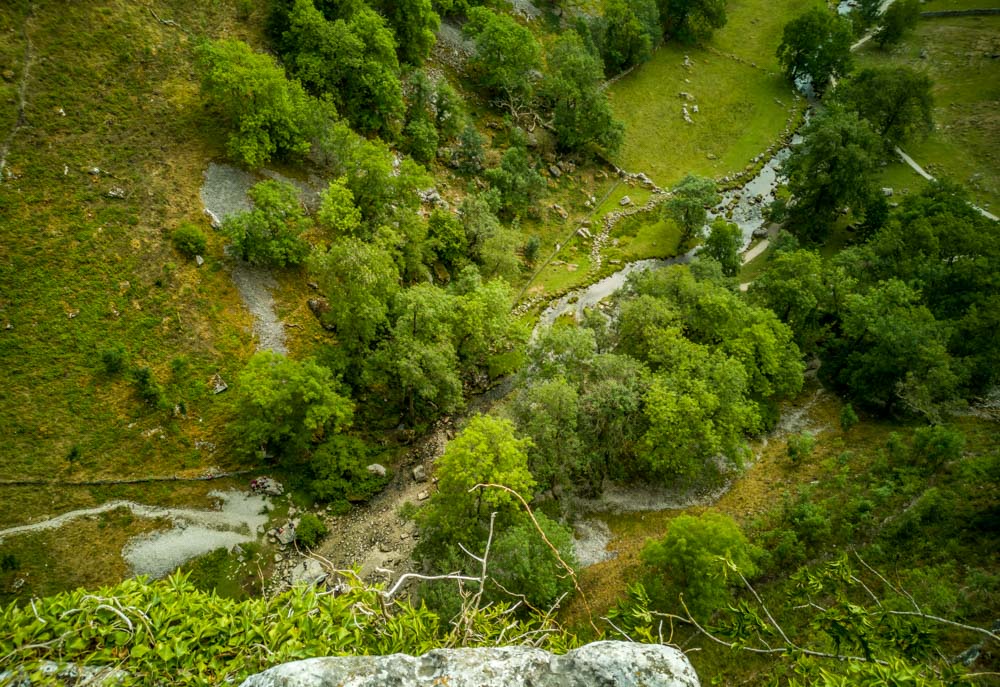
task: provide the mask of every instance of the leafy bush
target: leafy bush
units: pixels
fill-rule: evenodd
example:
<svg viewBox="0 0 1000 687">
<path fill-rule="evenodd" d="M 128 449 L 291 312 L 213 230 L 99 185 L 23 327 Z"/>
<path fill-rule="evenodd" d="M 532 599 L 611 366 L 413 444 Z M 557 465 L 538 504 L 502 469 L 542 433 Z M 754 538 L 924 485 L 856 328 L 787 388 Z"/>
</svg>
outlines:
<svg viewBox="0 0 1000 687">
<path fill-rule="evenodd" d="M 851 404 L 849 403 L 843 406 L 840 413 L 840 425 L 844 432 L 849 431 L 858 421 L 858 417 Z"/>
<path fill-rule="evenodd" d="M 185 255 L 191 257 L 202 254 L 206 251 L 207 240 L 205 234 L 195 225 L 188 223 L 183 223 L 171 235 L 171 239 L 174 246 L 178 251 Z"/>
<path fill-rule="evenodd" d="M 255 185 L 248 193 L 254 204 L 254 209 L 227 217 L 223 222 L 221 231 L 231 240 L 235 249 L 242 259 L 254 265 L 271 265 L 281 267 L 298 264 L 303 261 L 309 250 L 309 245 L 300 235 L 311 226 L 298 199 L 298 191 L 290 183 L 267 180 Z"/>
<path fill-rule="evenodd" d="M 787 451 L 789 457 L 794 464 L 810 456 L 814 450 L 816 441 L 814 436 L 808 432 L 802 432 L 801 434 L 793 435 L 788 438 Z"/>
<path fill-rule="evenodd" d="M 533 234 L 528 240 L 524 248 L 524 258 L 527 263 L 532 264 L 536 261 L 539 249 L 541 245 L 541 241 L 539 237 Z"/>
<path fill-rule="evenodd" d="M 651 581 L 653 585 L 677 593 L 683 593 L 686 606 L 695 617 L 707 617 L 714 610 L 727 604 L 730 598 L 729 586 L 740 583 L 726 564 L 730 561 L 744 576 L 751 577 L 756 574 L 755 560 L 758 555 L 737 524 L 731 517 L 716 512 L 707 512 L 699 517 L 680 515 L 672 521 L 666 536 L 662 540 L 649 542 L 642 552 L 642 560 L 654 576 Z"/>
<path fill-rule="evenodd" d="M 296 528 L 296 538 L 299 543 L 308 548 L 313 548 L 327 535 L 329 530 L 323 522 L 318 517 L 311 513 L 304 513 L 301 517 L 299 523 Z"/>
<path fill-rule="evenodd" d="M 152 371 L 149 367 L 143 366 L 134 369 L 132 372 L 132 380 L 140 397 L 148 404 L 155 407 L 162 405 L 163 401 L 163 391 L 162 387 L 156 379 Z"/>
<path fill-rule="evenodd" d="M 961 459 L 966 437 L 961 432 L 941 426 L 931 426 L 917 429 L 913 436 L 913 445 L 911 451 L 914 462 L 932 471 L 947 462 Z"/>
<path fill-rule="evenodd" d="M 435 159 L 439 141 L 438 133 L 433 123 L 426 116 L 422 115 L 415 118 L 408 123 L 404 131 L 406 138 L 408 152 L 415 160 L 427 165 Z"/>
<path fill-rule="evenodd" d="M 120 372 L 125 368 L 127 360 L 127 352 L 125 348 L 122 344 L 113 344 L 101 352 L 100 357 L 105 370 L 109 374 L 114 374 Z"/>
<path fill-rule="evenodd" d="M 336 434 L 316 449 L 310 462 L 310 469 L 313 478 L 309 485 L 310 491 L 318 500 L 338 504 L 345 504 L 352 501 L 364 501 L 370 498 L 386 485 L 389 478 L 368 472 L 366 468 L 369 463 L 370 450 L 363 442 L 353 437 Z"/>
</svg>

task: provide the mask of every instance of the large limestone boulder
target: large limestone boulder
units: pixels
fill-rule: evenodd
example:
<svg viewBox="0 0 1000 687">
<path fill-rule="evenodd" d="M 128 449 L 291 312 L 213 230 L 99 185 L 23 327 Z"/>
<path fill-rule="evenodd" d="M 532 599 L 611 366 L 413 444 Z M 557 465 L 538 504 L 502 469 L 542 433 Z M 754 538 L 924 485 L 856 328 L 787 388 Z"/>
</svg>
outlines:
<svg viewBox="0 0 1000 687">
<path fill-rule="evenodd" d="M 623 642 L 605 641 L 589 644 L 559 657 L 539 649 L 524 647 L 502 647 L 436 650 L 419 657 L 397 654 L 386 656 L 352 656 L 309 659 L 280 665 L 248 678 L 241 687 L 411 687 L 446 684 L 450 687 L 513 687 L 521 685 L 542 687 L 699 687 L 697 675 L 682 652 L 667 646 Z"/>
</svg>

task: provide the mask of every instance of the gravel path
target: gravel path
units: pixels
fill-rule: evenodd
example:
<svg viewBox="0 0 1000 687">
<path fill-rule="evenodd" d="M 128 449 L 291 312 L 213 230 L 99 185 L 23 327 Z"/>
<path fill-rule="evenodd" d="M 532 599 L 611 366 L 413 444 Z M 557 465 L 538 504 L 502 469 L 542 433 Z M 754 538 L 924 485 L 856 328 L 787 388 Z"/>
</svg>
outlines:
<svg viewBox="0 0 1000 687">
<path fill-rule="evenodd" d="M 287 353 L 285 329 L 276 312 L 271 290 L 277 286 L 269 270 L 251 265 L 235 258 L 232 269 L 232 278 L 246 307 L 254 317 L 253 331 L 257 339 L 257 350 L 270 350 L 283 354 Z M 232 166 L 212 162 L 206 170 L 200 194 L 203 205 L 214 224 L 218 224 L 228 216 L 253 209 L 247 193 L 257 180 L 250 174 Z"/>
</svg>

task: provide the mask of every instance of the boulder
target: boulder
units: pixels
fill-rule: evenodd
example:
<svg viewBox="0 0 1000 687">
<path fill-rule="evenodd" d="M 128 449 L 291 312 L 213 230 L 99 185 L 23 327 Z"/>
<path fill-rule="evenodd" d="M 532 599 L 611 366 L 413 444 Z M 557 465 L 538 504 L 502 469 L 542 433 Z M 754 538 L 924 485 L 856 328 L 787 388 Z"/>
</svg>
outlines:
<svg viewBox="0 0 1000 687">
<path fill-rule="evenodd" d="M 516 646 L 433 650 L 417 658 L 403 654 L 384 656 L 350 656 L 306 659 L 277 666 L 247 678 L 241 687 L 382 687 L 386 685 L 401 687 L 446 684 L 450 687 L 512 687 L 518 685 L 531 685 L 535 687 L 639 687 L 698 687 L 700 683 L 692 665 L 681 651 L 665 645 L 610 641 L 590 643 L 560 656 L 536 648 Z"/>
<path fill-rule="evenodd" d="M 292 567 L 289 573 L 289 580 L 291 585 L 303 585 L 314 586 L 323 582 L 327 579 L 328 575 L 319 561 L 311 558 L 306 558 Z"/>
<path fill-rule="evenodd" d="M 270 496 L 281 496 L 283 493 L 283 485 L 276 480 L 270 477 L 258 477 L 250 482 L 250 490 L 254 493 L 264 494 Z"/>
<path fill-rule="evenodd" d="M 201 267 L 204 263 L 205 262 L 204 258 L 200 255 L 195 255 L 195 262 L 198 267 Z"/>
<path fill-rule="evenodd" d="M 387 473 L 386 469 L 382 464 L 374 463 L 367 466 L 366 469 L 369 473 L 376 475 L 380 477 L 385 477 Z"/>
<path fill-rule="evenodd" d="M 631 205 L 632 201 L 630 197 L 627 195 L 623 197 L 619 200 L 619 205 L 623 207 Z"/>
<path fill-rule="evenodd" d="M 425 482 L 427 479 L 426 471 L 423 465 L 416 465 L 412 470 L 412 475 L 413 479 L 417 482 Z"/>
</svg>

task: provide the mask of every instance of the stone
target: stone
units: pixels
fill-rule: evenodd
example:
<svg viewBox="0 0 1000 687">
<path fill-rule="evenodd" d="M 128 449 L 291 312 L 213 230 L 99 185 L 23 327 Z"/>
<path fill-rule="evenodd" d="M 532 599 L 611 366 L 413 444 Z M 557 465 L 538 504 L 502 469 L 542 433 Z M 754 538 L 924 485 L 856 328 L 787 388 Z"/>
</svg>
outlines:
<svg viewBox="0 0 1000 687">
<path fill-rule="evenodd" d="M 558 179 L 562 174 L 561 170 L 555 165 L 550 165 L 548 169 L 551 176 Z"/>
<path fill-rule="evenodd" d="M 927 59 L 928 55 L 926 48 L 921 48 L 921 49 L 919 53 L 919 58 L 922 59 Z"/>
<path fill-rule="evenodd" d="M 536 648 L 519 646 L 447 649 L 434 650 L 418 657 L 401 654 L 385 656 L 349 656 L 306 659 L 276 666 L 246 679 L 241 687 L 382 687 L 387 684 L 402 687 L 446 684 L 450 687 L 506 687 L 514 685 L 531 685 L 535 687 L 639 687 L 699 687 L 699 680 L 687 657 L 679 650 L 665 645 L 612 641 L 602 641 L 585 645 L 560 656 Z"/>
<path fill-rule="evenodd" d="M 419 501 L 423 501 L 428 499 L 429 497 L 429 492 L 425 490 L 418 493 L 417 498 Z"/>
<path fill-rule="evenodd" d="M 292 585 L 301 585 L 314 586 L 325 582 L 328 577 L 328 573 L 324 570 L 322 565 L 319 561 L 312 558 L 306 558 L 291 568 L 289 575 L 289 580 Z"/>
<path fill-rule="evenodd" d="M 707 153 L 705 157 L 709 160 L 717 160 L 718 156 L 713 153 Z"/>
<path fill-rule="evenodd" d="M 889 187 L 884 187 L 880 189 L 884 197 L 892 197 L 894 192 L 893 188 Z"/>
<path fill-rule="evenodd" d="M 425 482 L 427 479 L 426 471 L 423 465 L 417 465 L 411 471 L 413 479 L 417 482 Z"/>
<path fill-rule="evenodd" d="M 215 374 L 211 379 L 209 383 L 210 388 L 212 388 L 214 394 L 218 394 L 223 392 L 228 389 L 228 385 L 224 381 L 219 374 Z"/>
<path fill-rule="evenodd" d="M 379 551 L 383 553 L 390 553 L 394 551 L 394 549 L 389 543 L 380 541 L 378 544 Z"/>
<path fill-rule="evenodd" d="M 288 523 L 284 526 L 276 530 L 276 538 L 279 544 L 284 545 L 288 545 L 295 541 L 296 536 L 295 527 L 290 523 Z"/>
<path fill-rule="evenodd" d="M 198 267 L 201 267 L 204 263 L 205 262 L 204 258 L 200 255 L 195 255 L 195 262 Z"/>
<path fill-rule="evenodd" d="M 111 188 L 107 193 L 108 198 L 121 199 L 126 199 L 126 192 L 120 187 L 115 186 Z"/>
<path fill-rule="evenodd" d="M 366 469 L 369 473 L 376 475 L 380 477 L 385 477 L 387 473 L 386 469 L 382 464 L 374 463 L 367 466 Z"/>
<path fill-rule="evenodd" d="M 262 476 L 250 481 L 250 489 L 252 493 L 268 495 L 269 496 L 281 496 L 283 493 L 283 485 L 276 480 L 270 477 Z"/>
<path fill-rule="evenodd" d="M 279 563 L 277 562 L 281 562 L 284 560 L 284 556 L 280 553 L 276 553 L 275 555 L 274 553 L 274 562 Z"/>
<path fill-rule="evenodd" d="M 10 82 L 14 81 L 16 75 L 14 71 L 10 69 L 4 69 L 2 72 L 2 76 L 4 80 Z"/>
<path fill-rule="evenodd" d="M 696 103 L 695 105 L 692 105 L 692 112 L 695 113 L 699 113 L 699 107 Z"/>
<path fill-rule="evenodd" d="M 630 196 L 626 195 L 620 199 L 619 204 L 620 206 L 625 207 L 631 205 L 632 203 Z"/>
</svg>

